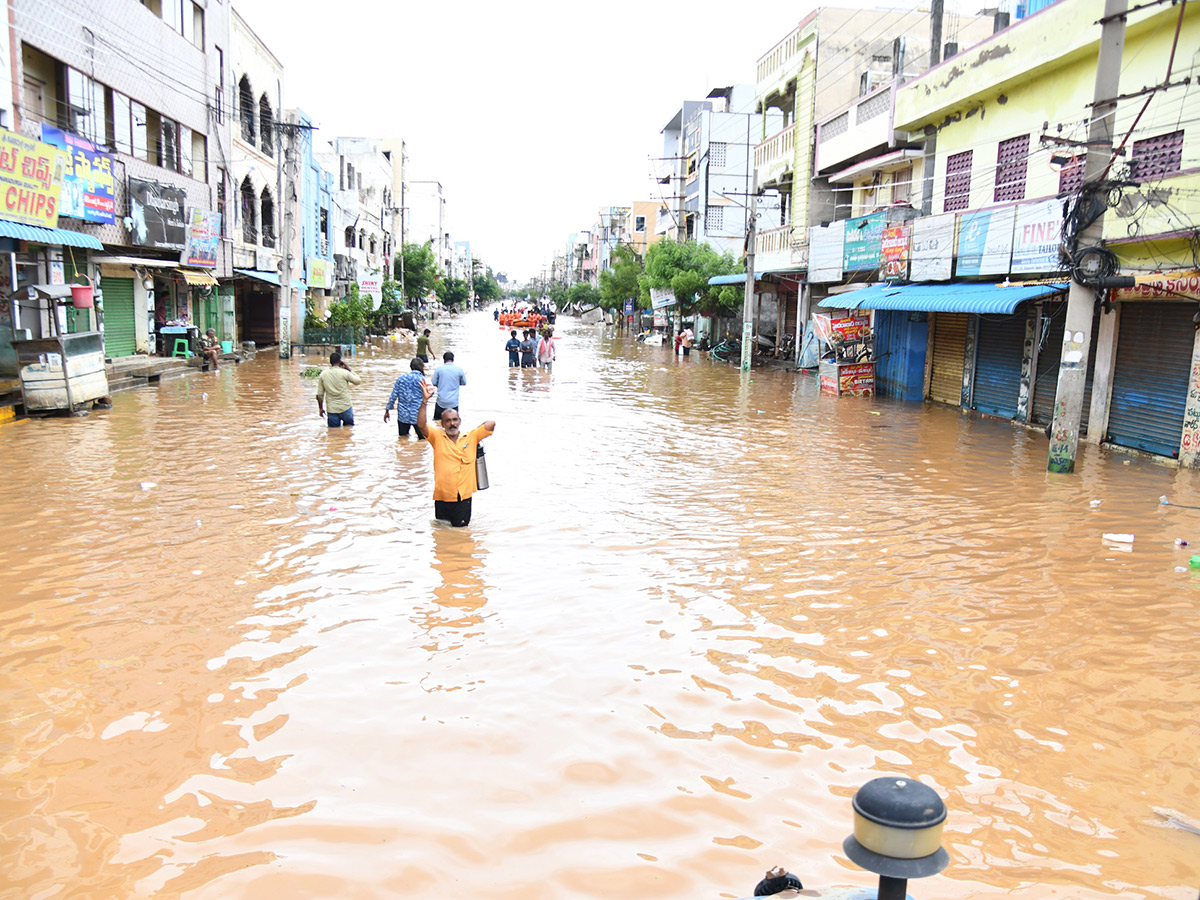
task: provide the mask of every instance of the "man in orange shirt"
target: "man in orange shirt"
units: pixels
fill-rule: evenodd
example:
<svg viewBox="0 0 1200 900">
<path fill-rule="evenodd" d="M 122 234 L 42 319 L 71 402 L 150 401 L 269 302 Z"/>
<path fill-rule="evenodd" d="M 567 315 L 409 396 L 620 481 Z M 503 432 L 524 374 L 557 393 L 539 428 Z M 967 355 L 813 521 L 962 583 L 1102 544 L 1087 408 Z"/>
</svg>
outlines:
<svg viewBox="0 0 1200 900">
<path fill-rule="evenodd" d="M 495 422 L 490 420 L 464 435 L 460 433 L 461 419 L 456 409 L 447 409 L 442 413 L 440 429 L 428 427 L 427 405 L 434 392 L 434 386 L 428 382 L 422 382 L 424 400 L 418 409 L 416 425 L 418 433 L 425 437 L 433 452 L 435 519 L 447 521 L 456 528 L 469 524 L 471 513 L 471 497 L 477 488 L 475 465 L 478 443 L 494 432 Z"/>
</svg>

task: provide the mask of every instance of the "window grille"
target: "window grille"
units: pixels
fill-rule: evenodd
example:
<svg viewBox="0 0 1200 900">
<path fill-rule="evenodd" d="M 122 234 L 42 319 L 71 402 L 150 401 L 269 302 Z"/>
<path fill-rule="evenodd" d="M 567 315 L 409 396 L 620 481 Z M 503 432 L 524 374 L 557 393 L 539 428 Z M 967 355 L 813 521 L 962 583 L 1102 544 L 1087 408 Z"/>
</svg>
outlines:
<svg viewBox="0 0 1200 900">
<path fill-rule="evenodd" d="M 1062 166 L 1059 173 L 1059 195 L 1078 193 L 1083 186 L 1086 155 L 1079 155 L 1071 158 L 1069 162 Z"/>
<path fill-rule="evenodd" d="M 1171 133 L 1157 136 L 1134 142 L 1131 157 L 1131 177 L 1136 180 L 1152 180 L 1162 178 L 1180 171 L 1182 162 L 1183 129 Z"/>
<path fill-rule="evenodd" d="M 727 144 L 724 142 L 711 142 L 709 150 L 710 165 L 715 168 L 723 168 L 726 166 Z"/>
<path fill-rule="evenodd" d="M 719 233 L 724 230 L 723 219 L 724 207 L 716 206 L 710 206 L 707 210 L 705 224 L 705 229 L 707 233 Z"/>
<path fill-rule="evenodd" d="M 944 207 L 945 212 L 955 211 L 968 208 L 970 198 L 970 185 L 973 150 L 968 150 L 948 156 L 947 161 Z"/>
<path fill-rule="evenodd" d="M 1029 146 L 1029 134 L 1000 142 L 998 146 L 994 194 L 994 202 L 1007 202 L 1023 200 L 1025 193 Z"/>
<path fill-rule="evenodd" d="M 255 118 L 254 101 L 248 77 L 243 76 L 239 83 L 238 93 L 239 97 L 239 116 L 241 123 L 241 138 L 252 145 L 255 141 Z"/>
<path fill-rule="evenodd" d="M 908 203 L 910 199 L 913 174 L 913 167 L 911 164 L 901 169 L 892 172 L 890 176 L 891 194 L 891 203 Z"/>
<path fill-rule="evenodd" d="M 275 210 L 272 196 L 268 188 L 264 188 L 261 195 L 261 214 L 262 246 L 269 248 L 274 248 L 276 244 L 274 227 L 275 221 Z"/>
<path fill-rule="evenodd" d="M 857 106 L 856 113 L 856 122 L 861 123 L 869 120 L 890 111 L 892 102 L 891 92 L 887 90 L 881 90 L 866 99 Z"/>
<path fill-rule="evenodd" d="M 849 128 L 849 113 L 848 111 L 825 123 L 820 130 L 820 137 L 821 143 L 846 133 Z"/>
</svg>

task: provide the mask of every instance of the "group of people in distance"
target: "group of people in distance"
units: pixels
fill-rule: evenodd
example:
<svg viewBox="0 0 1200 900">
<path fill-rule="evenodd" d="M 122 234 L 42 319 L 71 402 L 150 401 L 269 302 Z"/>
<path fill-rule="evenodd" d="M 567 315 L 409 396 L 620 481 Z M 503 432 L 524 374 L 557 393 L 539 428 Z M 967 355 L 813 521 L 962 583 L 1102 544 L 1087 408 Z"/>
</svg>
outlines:
<svg viewBox="0 0 1200 900">
<path fill-rule="evenodd" d="M 510 337 L 504 346 L 508 354 L 509 367 L 531 368 L 537 366 L 547 370 L 552 369 L 556 354 L 552 329 L 546 328 L 539 337 L 535 329 L 523 330 L 523 339 L 518 339 L 516 330 L 510 331 Z"/>
<path fill-rule="evenodd" d="M 471 497 L 478 488 L 476 477 L 476 457 L 483 455 L 478 443 L 493 433 L 496 423 L 490 420 L 466 433 L 462 432 L 459 411 L 459 388 L 466 384 L 465 371 L 454 362 L 454 352 L 445 351 L 442 366 L 437 367 L 430 378 L 425 377 L 426 360 L 419 354 L 409 361 L 409 370 L 396 379 L 383 414 L 384 423 L 390 421 L 391 412 L 395 409 L 399 436 L 407 436 L 414 428 L 418 440 L 426 440 L 433 451 L 435 517 L 459 528 L 468 524 L 471 517 Z M 362 383 L 362 377 L 350 369 L 338 351 L 330 353 L 330 366 L 318 375 L 316 396 L 319 414 L 326 419 L 330 428 L 355 425 L 349 387 Z M 427 416 L 428 401 L 436 395 L 433 418 L 441 424 L 441 429 L 430 428 Z M 418 349 L 430 353 L 430 331 L 426 329 L 418 342 Z"/>
</svg>

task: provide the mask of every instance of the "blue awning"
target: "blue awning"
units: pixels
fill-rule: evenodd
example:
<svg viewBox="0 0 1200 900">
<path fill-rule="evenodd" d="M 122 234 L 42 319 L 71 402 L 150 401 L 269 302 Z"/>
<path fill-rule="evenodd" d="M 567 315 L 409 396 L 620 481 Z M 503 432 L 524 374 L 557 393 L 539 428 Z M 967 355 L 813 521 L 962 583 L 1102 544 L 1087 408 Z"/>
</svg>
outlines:
<svg viewBox="0 0 1200 900">
<path fill-rule="evenodd" d="M 234 269 L 235 273 L 248 277 L 262 281 L 275 286 L 280 286 L 280 279 L 279 275 L 269 272 L 254 270 Z M 303 290 L 308 288 L 306 283 L 301 280 L 292 280 L 292 288 Z"/>
<path fill-rule="evenodd" d="M 1009 285 L 973 283 L 917 284 L 896 285 L 880 283 L 862 289 L 825 298 L 818 304 L 820 308 L 892 310 L 992 314 L 1012 314 L 1022 302 L 1037 299 L 1067 290 L 1067 281 L 1036 285 Z"/>
<path fill-rule="evenodd" d="M 89 249 L 104 250 L 102 243 L 94 236 L 66 229 L 51 229 L 9 221 L 0 220 L 0 237 L 5 237 L 43 244 L 84 248 Z"/>
<path fill-rule="evenodd" d="M 721 285 L 744 284 L 746 280 L 746 273 L 733 273 L 733 274 L 713 276 L 708 281 L 708 285 Z"/>
</svg>

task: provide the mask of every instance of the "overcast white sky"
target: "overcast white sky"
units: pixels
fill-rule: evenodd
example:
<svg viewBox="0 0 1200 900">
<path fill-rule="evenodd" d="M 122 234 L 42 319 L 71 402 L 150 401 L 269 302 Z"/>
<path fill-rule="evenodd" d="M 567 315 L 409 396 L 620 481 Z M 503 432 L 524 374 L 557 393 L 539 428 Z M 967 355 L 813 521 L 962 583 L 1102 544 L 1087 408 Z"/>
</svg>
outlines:
<svg viewBox="0 0 1200 900">
<path fill-rule="evenodd" d="M 474 255 L 521 282 L 539 273 L 571 233 L 589 228 L 601 206 L 625 204 L 654 195 L 648 156 L 662 155 L 661 130 L 685 99 L 703 99 L 712 88 L 735 83 L 753 84 L 756 61 L 786 35 L 813 6 L 812 1 L 752 0 L 606 0 L 596 3 L 567 3 L 430 0 L 236 0 L 235 7 L 285 66 L 285 106 L 305 109 L 317 126 L 316 143 L 338 136 L 403 137 L 407 143 L 411 179 L 435 179 L 443 183 L 452 240 L 470 240 Z M 918 0 L 893 0 L 875 5 L 918 9 Z M 837 5 L 866 5 L 862 0 Z"/>
</svg>

